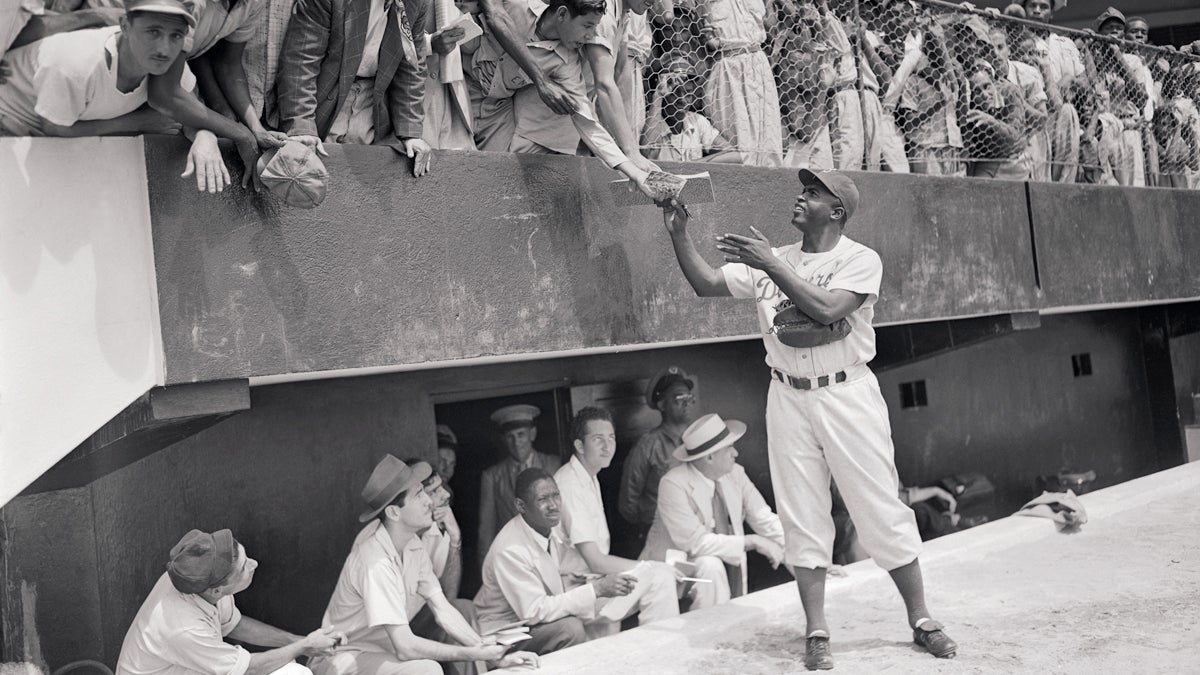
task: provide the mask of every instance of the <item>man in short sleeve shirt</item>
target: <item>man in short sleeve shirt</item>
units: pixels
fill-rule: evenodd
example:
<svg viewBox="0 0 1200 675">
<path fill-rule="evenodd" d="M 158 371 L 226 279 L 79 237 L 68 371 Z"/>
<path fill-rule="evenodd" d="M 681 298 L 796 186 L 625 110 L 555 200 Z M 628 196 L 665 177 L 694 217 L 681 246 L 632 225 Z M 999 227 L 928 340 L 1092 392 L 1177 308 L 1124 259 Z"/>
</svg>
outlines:
<svg viewBox="0 0 1200 675">
<path fill-rule="evenodd" d="M 586 625 L 589 635 L 595 637 L 619 632 L 619 620 L 636 610 L 639 615 L 639 625 L 677 616 L 679 612 L 674 570 L 665 564 L 653 561 L 635 561 L 610 554 L 611 539 L 597 475 L 610 465 L 616 449 L 616 437 L 611 415 L 606 409 L 585 406 L 572 420 L 571 431 L 574 453 L 569 462 L 558 469 L 554 477 L 562 496 L 561 528 L 568 542 L 579 554 L 563 560 L 561 568 L 565 574 L 589 575 L 621 574 L 635 578 L 637 582 L 633 592 L 623 598 L 609 601 L 596 621 Z"/>
<path fill-rule="evenodd" d="M 361 495 L 368 508 L 358 519 L 368 525 L 360 531 L 345 562 L 321 623 L 344 633 L 347 639 L 331 656 L 314 660 L 310 665 L 316 675 L 441 675 L 442 663 L 497 661 L 501 667 L 537 664 L 535 655 L 519 652 L 504 656 L 505 647 L 487 644 L 444 596 L 419 533 L 432 527 L 433 502 L 422 483 L 432 475 L 431 465 L 420 461 L 411 466 L 387 454 L 374 469 Z M 437 623 L 454 645 L 414 635 L 409 623 L 427 603 Z"/>
<path fill-rule="evenodd" d="M 209 533 L 193 530 L 185 535 L 171 551 L 167 567 L 142 605 L 124 639 L 116 670 L 117 675 L 243 675 L 249 669 L 286 675 L 312 675 L 308 669 L 294 662 L 298 656 L 316 656 L 332 648 L 341 636 L 334 631 L 322 629 L 302 638 L 243 616 L 235 605 L 233 595 L 249 587 L 258 564 L 233 537 L 229 529 Z M 276 649 L 252 654 L 242 647 L 225 642 L 225 638 Z"/>
<path fill-rule="evenodd" d="M 755 299 L 772 377 L 767 406 L 768 443 L 771 473 L 786 542 L 785 561 L 794 569 L 808 625 L 805 664 L 810 669 L 833 668 L 823 604 L 826 570 L 832 562 L 834 531 L 830 477 L 838 484 L 867 552 L 891 575 L 904 599 L 916 642 L 938 657 L 953 657 L 957 648 L 926 608 L 919 562 L 920 538 L 912 512 L 897 498 L 899 485 L 886 406 L 875 377 L 866 364 L 875 356 L 875 334 L 871 324 L 882 278 L 882 264 L 878 253 L 842 234 L 859 203 L 859 192 L 851 179 L 840 172 L 799 171 L 803 191 L 796 199 L 791 222 L 803 235 L 800 243 L 775 248 L 752 226 L 748 235 L 724 234 L 717 239 L 727 264 L 718 270 L 703 260 L 687 232 L 687 210 L 674 201 L 664 209 L 664 217 L 680 267 L 698 295 Z"/>
</svg>

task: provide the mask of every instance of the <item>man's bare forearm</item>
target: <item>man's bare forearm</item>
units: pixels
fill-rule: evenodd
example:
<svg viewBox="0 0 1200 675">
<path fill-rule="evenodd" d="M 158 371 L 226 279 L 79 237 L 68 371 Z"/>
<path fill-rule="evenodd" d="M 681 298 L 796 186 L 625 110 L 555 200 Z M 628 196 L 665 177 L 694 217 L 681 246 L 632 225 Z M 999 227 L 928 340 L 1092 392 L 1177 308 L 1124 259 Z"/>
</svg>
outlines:
<svg viewBox="0 0 1200 675">
<path fill-rule="evenodd" d="M 699 297 L 715 297 L 728 296 L 729 292 L 726 285 L 721 271 L 711 266 L 699 253 L 690 235 L 685 232 L 672 234 L 671 239 L 674 250 L 682 272 Z"/>
</svg>

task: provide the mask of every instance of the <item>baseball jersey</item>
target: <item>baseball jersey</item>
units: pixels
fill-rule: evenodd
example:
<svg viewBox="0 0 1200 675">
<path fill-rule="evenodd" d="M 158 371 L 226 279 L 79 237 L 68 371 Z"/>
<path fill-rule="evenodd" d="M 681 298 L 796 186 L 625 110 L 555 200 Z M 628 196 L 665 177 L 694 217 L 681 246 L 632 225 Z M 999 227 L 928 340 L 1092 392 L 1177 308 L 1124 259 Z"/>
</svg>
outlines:
<svg viewBox="0 0 1200 675">
<path fill-rule="evenodd" d="M 801 250 L 801 243 L 774 248 L 773 252 L 790 266 L 804 280 L 828 290 L 844 290 L 867 295 L 862 305 L 846 317 L 851 329 L 848 335 L 841 340 L 811 348 L 797 348 L 784 345 L 773 332 L 775 315 L 794 308 L 794 304 L 765 272 L 740 263 L 728 263 L 721 268 L 728 290 L 735 297 L 755 300 L 767 355 L 766 365 L 794 376 L 810 378 L 831 374 L 849 367 L 868 363 L 875 356 L 875 333 L 871 324 L 882 278 L 882 261 L 875 251 L 843 235 L 832 250 L 820 253 L 807 253 Z"/>
</svg>

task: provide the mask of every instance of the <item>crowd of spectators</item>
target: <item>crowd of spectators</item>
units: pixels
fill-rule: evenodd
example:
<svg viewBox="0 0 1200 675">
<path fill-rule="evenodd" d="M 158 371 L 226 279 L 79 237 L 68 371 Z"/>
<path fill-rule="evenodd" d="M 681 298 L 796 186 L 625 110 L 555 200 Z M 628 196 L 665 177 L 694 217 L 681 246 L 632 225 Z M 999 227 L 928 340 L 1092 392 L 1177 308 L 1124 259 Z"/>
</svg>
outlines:
<svg viewBox="0 0 1200 675">
<path fill-rule="evenodd" d="M 411 158 L 416 176 L 428 172 L 432 149 L 594 155 L 642 187 L 658 161 L 695 161 L 1117 185 L 1200 187 L 1200 42 L 1171 48 L 1148 45 L 1149 22 L 1109 7 L 1086 33 L 1052 26 L 1066 0 L 1024 0 L 999 11 L 929 0 L 30 0 L 0 0 L 0 134 L 74 136 L 181 132 L 193 140 L 186 170 L 203 190 L 218 191 L 230 181 L 216 137 L 232 139 L 245 165 L 264 164 L 285 144 L 302 145 L 319 158 L 326 143 L 384 144 Z M 245 181 L 258 180 L 262 170 L 244 172 Z"/>
</svg>

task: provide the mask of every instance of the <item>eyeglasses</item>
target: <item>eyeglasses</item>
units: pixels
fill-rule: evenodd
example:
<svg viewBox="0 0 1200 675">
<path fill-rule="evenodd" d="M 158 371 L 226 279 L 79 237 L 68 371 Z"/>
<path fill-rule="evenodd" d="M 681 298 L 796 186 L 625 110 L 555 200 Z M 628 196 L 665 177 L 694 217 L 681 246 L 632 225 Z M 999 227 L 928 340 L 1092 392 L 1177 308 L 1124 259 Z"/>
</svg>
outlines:
<svg viewBox="0 0 1200 675">
<path fill-rule="evenodd" d="M 679 394 L 672 397 L 676 402 L 681 403 L 691 403 L 695 401 L 695 395 L 690 393 L 685 394 Z"/>
</svg>

